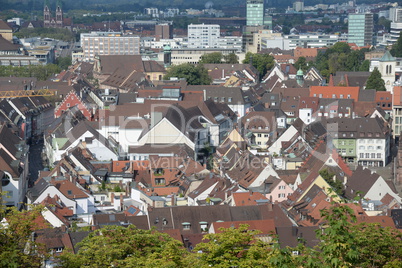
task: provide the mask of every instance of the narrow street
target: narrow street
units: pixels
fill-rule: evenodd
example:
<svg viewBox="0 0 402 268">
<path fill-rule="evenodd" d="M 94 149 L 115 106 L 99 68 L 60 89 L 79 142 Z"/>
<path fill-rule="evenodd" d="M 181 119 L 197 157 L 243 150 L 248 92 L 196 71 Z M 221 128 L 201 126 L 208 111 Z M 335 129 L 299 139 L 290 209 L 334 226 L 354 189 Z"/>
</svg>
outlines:
<svg viewBox="0 0 402 268">
<path fill-rule="evenodd" d="M 32 186 L 38 178 L 38 174 L 39 170 L 43 170 L 43 167 L 41 154 L 43 146 L 43 142 L 36 144 L 36 141 L 33 141 L 29 151 L 29 168 L 30 178 L 28 184 L 30 185 L 27 187 L 32 187 Z"/>
</svg>

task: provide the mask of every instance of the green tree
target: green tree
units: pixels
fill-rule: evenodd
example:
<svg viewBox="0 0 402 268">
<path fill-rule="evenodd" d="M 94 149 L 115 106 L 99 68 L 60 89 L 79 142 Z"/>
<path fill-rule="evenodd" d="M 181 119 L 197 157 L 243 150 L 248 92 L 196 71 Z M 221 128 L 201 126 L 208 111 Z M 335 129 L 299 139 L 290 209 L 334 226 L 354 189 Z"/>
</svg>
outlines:
<svg viewBox="0 0 402 268">
<path fill-rule="evenodd" d="M 338 195 L 342 196 L 344 191 L 344 188 L 342 182 L 336 179 L 334 179 L 335 173 L 331 173 L 328 169 L 324 169 L 320 171 L 319 172 L 320 176 L 329 184 Z"/>
<path fill-rule="evenodd" d="M 56 63 L 58 67 L 62 70 L 67 70 L 68 68 L 72 63 L 71 57 L 59 57 L 58 59 L 57 57 Z"/>
<path fill-rule="evenodd" d="M 53 64 L 50 64 L 46 65 L 40 65 L 34 66 L 36 65 L 22 66 L 21 67 L 15 66 L 0 66 L 0 76 L 5 76 L 26 77 L 35 77 L 39 80 L 46 80 L 53 75 L 58 73 L 61 71 L 59 67 L 57 65 Z"/>
<path fill-rule="evenodd" d="M 400 34 L 398 38 L 396 43 L 393 45 L 391 50 L 390 51 L 391 55 L 395 57 L 402 57 L 402 32 L 400 32 Z"/>
<path fill-rule="evenodd" d="M 374 89 L 377 91 L 386 91 L 384 79 L 383 81 L 382 76 L 381 74 L 377 68 L 375 68 L 372 72 L 368 79 L 366 83 L 366 89 Z"/>
<path fill-rule="evenodd" d="M 32 240 L 32 233 L 35 229 L 37 227 L 35 221 L 41 214 L 43 207 L 41 206 L 32 207 L 31 211 L 19 211 L 15 208 L 6 209 L 4 206 L 0 206 L 0 219 L 6 218 L 7 224 L 0 224 L 0 267 L 41 267 L 43 258 L 47 256 L 47 253 L 44 245 L 39 244 Z"/>
<path fill-rule="evenodd" d="M 214 53 L 210 53 L 202 55 L 200 60 L 199 63 L 202 64 L 218 64 L 222 63 L 223 55 L 221 52 L 212 52 Z"/>
<path fill-rule="evenodd" d="M 224 62 L 230 64 L 238 64 L 239 62 L 238 57 L 235 53 L 231 53 L 227 55 L 224 55 L 223 60 L 224 58 Z"/>
<path fill-rule="evenodd" d="M 71 31 L 67 29 L 45 28 L 37 28 L 31 29 L 25 28 L 15 33 L 15 36 L 19 38 L 39 37 L 44 38 L 50 38 L 69 42 L 75 40 L 75 36 L 74 35 Z"/>
<path fill-rule="evenodd" d="M 185 64 L 175 65 L 173 66 L 168 69 L 166 74 L 164 78 L 166 79 L 170 79 L 171 77 L 184 78 L 186 79 L 188 84 L 193 85 L 207 85 L 211 83 L 212 81 L 208 74 L 208 72 L 206 68 L 204 68 L 202 64 L 195 65 L 188 63 L 183 63 Z"/>
<path fill-rule="evenodd" d="M 361 64 L 359 68 L 359 71 L 365 71 L 365 72 L 369 71 L 370 64 L 370 60 L 364 60 Z"/>
<path fill-rule="evenodd" d="M 336 42 L 332 47 L 327 50 L 328 53 L 331 54 L 334 52 L 338 53 L 339 54 L 343 53 L 348 54 L 349 54 L 351 50 L 349 45 L 347 43 L 343 42 Z"/>
<path fill-rule="evenodd" d="M 93 232 L 81 242 L 79 251 L 75 254 L 69 252 L 61 256 L 62 267 L 144 267 L 188 267 L 187 258 L 188 252 L 183 248 L 181 243 L 164 233 L 160 233 L 154 230 L 141 230 L 131 225 L 127 227 L 115 226 L 108 226 Z"/>
<path fill-rule="evenodd" d="M 308 69 L 308 65 L 305 57 L 299 57 L 297 61 L 295 62 L 294 66 L 297 70 L 302 69 L 300 70 L 306 71 Z"/>
<path fill-rule="evenodd" d="M 259 71 L 260 77 L 261 78 L 270 70 L 274 67 L 275 63 L 273 56 L 272 56 L 268 54 L 263 54 L 247 52 L 244 61 L 243 59 L 243 63 L 248 64 L 252 63 L 251 64 Z"/>
<path fill-rule="evenodd" d="M 194 250 L 197 254 L 195 264 L 196 267 L 267 267 L 269 263 L 269 259 L 275 252 L 274 248 L 269 244 L 265 243 L 255 237 L 261 232 L 253 230 L 249 230 L 248 225 L 241 225 L 237 228 L 222 228 L 220 233 L 212 233 L 204 236 L 204 240 L 208 241 L 197 245 Z"/>
</svg>

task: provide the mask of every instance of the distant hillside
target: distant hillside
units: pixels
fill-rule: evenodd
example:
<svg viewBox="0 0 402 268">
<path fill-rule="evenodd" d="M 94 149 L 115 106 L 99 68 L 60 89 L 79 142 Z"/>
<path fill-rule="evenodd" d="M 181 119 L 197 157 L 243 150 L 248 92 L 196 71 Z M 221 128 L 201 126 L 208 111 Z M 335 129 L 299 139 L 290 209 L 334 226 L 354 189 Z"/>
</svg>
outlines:
<svg viewBox="0 0 402 268">
<path fill-rule="evenodd" d="M 145 7 L 156 7 L 160 8 L 175 7 L 182 9 L 187 8 L 203 8 L 207 2 L 213 2 L 213 7 L 218 9 L 227 6 L 235 7 L 238 6 L 245 6 L 246 0 L 228 0 L 224 1 L 210 0 L 148 0 L 84 0 L 69 1 L 65 0 L 63 1 L 63 7 L 65 10 L 78 9 L 112 11 L 140 11 Z M 13 9 L 21 11 L 38 10 L 42 10 L 43 6 L 44 0 L 2 0 L 1 2 L 0 11 L 7 9 Z M 268 7 L 278 7 L 285 8 L 292 5 L 295 0 L 265 0 Z M 348 2 L 350 0 L 305 0 L 305 5 L 315 5 L 321 3 L 327 4 L 342 3 Z M 378 3 L 378 0 L 358 0 L 358 4 L 367 3 Z M 51 6 L 56 6 L 56 0 L 49 0 Z"/>
</svg>

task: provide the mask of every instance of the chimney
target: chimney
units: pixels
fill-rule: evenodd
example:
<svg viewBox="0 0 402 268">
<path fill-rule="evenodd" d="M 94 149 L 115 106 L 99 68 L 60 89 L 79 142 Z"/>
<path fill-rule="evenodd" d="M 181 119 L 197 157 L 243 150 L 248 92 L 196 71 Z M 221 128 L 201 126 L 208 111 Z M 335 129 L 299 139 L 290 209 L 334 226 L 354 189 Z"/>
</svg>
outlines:
<svg viewBox="0 0 402 268">
<path fill-rule="evenodd" d="M 171 196 L 171 206 L 176 206 L 176 195 L 174 192 Z"/>
<path fill-rule="evenodd" d="M 113 193 L 111 193 L 111 204 L 115 204 L 114 203 L 115 194 Z"/>
<path fill-rule="evenodd" d="M 65 233 L 67 229 L 65 225 L 63 225 L 65 224 L 61 225 L 61 230 L 64 234 Z"/>
<path fill-rule="evenodd" d="M 273 204 L 272 203 L 268 203 L 268 211 L 273 211 Z"/>
<path fill-rule="evenodd" d="M 251 190 L 249 190 L 250 197 L 251 196 L 253 195 L 253 191 Z"/>
<path fill-rule="evenodd" d="M 123 195 L 121 192 L 120 197 L 120 210 L 123 211 Z"/>
<path fill-rule="evenodd" d="M 346 185 L 347 184 L 347 180 L 348 180 L 347 176 L 344 176 L 344 180 L 343 184 Z"/>
</svg>

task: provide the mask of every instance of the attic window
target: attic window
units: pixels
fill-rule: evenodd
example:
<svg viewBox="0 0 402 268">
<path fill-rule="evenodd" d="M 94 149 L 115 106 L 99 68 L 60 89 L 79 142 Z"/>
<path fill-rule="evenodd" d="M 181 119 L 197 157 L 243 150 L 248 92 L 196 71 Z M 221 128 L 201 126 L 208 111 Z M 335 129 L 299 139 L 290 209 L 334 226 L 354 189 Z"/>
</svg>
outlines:
<svg viewBox="0 0 402 268">
<path fill-rule="evenodd" d="M 208 223 L 203 221 L 199 222 L 201 230 L 202 231 L 207 231 L 208 229 Z"/>
<path fill-rule="evenodd" d="M 232 97 L 228 97 L 228 102 L 232 102 Z"/>
<path fill-rule="evenodd" d="M 183 228 L 183 230 L 190 230 L 191 228 L 191 223 L 187 222 L 183 222 L 182 224 Z"/>
<path fill-rule="evenodd" d="M 68 190 L 67 193 L 68 195 L 72 195 L 72 191 L 70 190 Z"/>
</svg>

